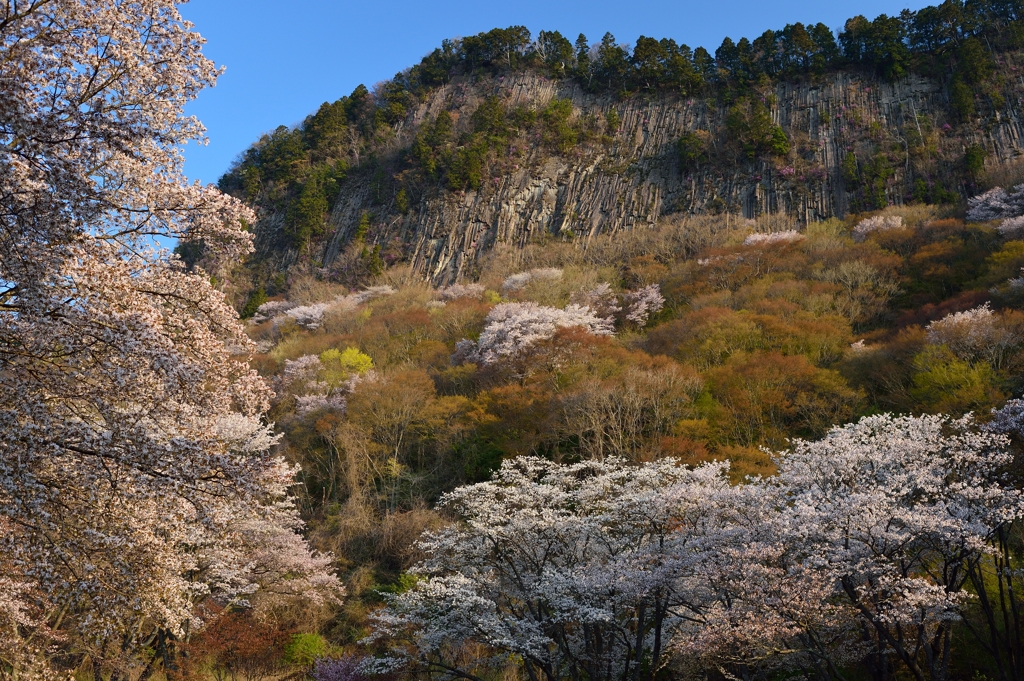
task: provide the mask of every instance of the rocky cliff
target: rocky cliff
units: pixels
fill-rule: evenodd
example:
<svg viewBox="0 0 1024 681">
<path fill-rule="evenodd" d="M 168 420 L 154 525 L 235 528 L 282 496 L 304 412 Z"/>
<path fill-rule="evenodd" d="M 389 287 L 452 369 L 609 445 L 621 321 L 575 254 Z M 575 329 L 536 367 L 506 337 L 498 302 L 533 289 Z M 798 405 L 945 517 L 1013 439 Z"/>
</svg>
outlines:
<svg viewBox="0 0 1024 681">
<path fill-rule="evenodd" d="M 772 155 L 745 154 L 730 136 L 729 102 L 668 96 L 617 98 L 586 93 L 577 83 L 549 79 L 533 73 L 458 78 L 434 91 L 403 121 L 393 127 L 370 161 L 357 165 L 342 183 L 322 236 L 310 246 L 309 254 L 328 270 L 353 238 L 362 215 L 373 215 L 365 243 L 391 247 L 421 275 L 439 283 L 469 275 L 480 257 L 497 243 L 520 244 L 539 238 L 581 239 L 655 224 L 661 216 L 676 212 L 730 211 L 748 217 L 781 212 L 803 223 L 910 200 L 947 200 L 973 192 L 980 174 L 965 171 L 965 152 L 973 147 L 988 176 L 1013 166 L 1022 152 L 1021 104 L 1024 87 L 1019 56 L 1008 55 L 1000 61 L 1001 97 L 979 103 L 976 117 L 958 122 L 950 111 L 948 87 L 942 82 L 914 75 L 889 83 L 865 73 L 847 72 L 769 86 L 756 94 L 788 138 L 788 152 Z M 555 154 L 528 138 L 524 155 L 499 176 L 487 177 L 478 190 L 452 191 L 442 188 L 425 193 L 400 213 L 393 195 L 380 192 L 381 175 L 391 172 L 419 129 L 443 111 L 450 111 L 457 127 L 467 127 L 471 113 L 490 95 L 509 105 L 540 109 L 556 97 L 571 100 L 574 116 L 605 120 L 613 110 L 620 123 L 598 142 L 579 145 L 567 153 Z M 300 256 L 280 239 L 286 219 L 282 212 L 267 212 L 256 228 L 258 256 L 284 270 Z M 683 165 L 677 148 L 680 137 L 697 133 L 708 149 L 699 162 Z"/>
</svg>

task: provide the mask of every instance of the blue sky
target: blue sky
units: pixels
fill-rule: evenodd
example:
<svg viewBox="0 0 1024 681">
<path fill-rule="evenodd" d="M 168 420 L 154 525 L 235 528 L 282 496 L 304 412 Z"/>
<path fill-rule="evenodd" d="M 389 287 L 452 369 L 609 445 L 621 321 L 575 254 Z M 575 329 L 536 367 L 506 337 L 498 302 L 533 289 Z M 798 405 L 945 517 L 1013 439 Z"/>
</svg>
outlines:
<svg viewBox="0 0 1024 681">
<path fill-rule="evenodd" d="M 573 42 L 581 31 L 594 43 L 610 30 L 619 42 L 633 43 L 638 36 L 669 37 L 693 47 L 703 45 L 713 52 L 725 36 L 754 38 L 768 28 L 776 29 L 793 22 L 824 22 L 835 30 L 849 17 L 859 14 L 872 18 L 882 13 L 898 14 L 905 6 L 915 10 L 932 2 L 889 0 L 856 0 L 822 3 L 799 0 L 595 0 L 589 2 L 546 0 L 434 0 L 430 2 L 375 0 L 191 0 L 181 11 L 207 40 L 205 54 L 227 69 L 215 88 L 205 91 L 187 109 L 208 127 L 209 146 L 186 146 L 186 171 L 190 178 L 213 183 L 259 135 L 282 124 L 295 125 L 325 101 L 332 101 L 351 92 L 361 82 L 369 87 L 414 64 L 446 38 L 478 33 L 498 26 L 525 25 L 535 34 L 541 30 L 559 30 Z"/>
</svg>

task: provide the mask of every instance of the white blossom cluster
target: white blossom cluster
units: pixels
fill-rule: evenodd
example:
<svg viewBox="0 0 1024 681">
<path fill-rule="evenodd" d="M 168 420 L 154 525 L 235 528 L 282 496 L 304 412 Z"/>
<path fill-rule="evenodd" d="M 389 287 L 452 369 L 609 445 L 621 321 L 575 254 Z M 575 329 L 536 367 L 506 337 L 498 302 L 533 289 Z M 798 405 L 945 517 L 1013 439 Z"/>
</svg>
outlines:
<svg viewBox="0 0 1024 681">
<path fill-rule="evenodd" d="M 624 297 L 627 307 L 626 319 L 640 327 L 646 326 L 649 318 L 662 310 L 665 300 L 661 293 L 659 284 L 652 284 L 635 291 L 627 293 Z"/>
<path fill-rule="evenodd" d="M 970 310 L 950 314 L 943 318 L 929 324 L 925 329 L 929 343 L 946 345 L 958 358 L 972 362 L 982 360 L 987 361 L 998 368 L 1010 352 L 1024 343 L 1024 339 L 1019 329 L 1011 325 L 1004 324 L 1000 316 L 990 309 L 989 304 L 985 304 Z"/>
<path fill-rule="evenodd" d="M 996 187 L 977 196 L 968 199 L 967 220 L 971 222 L 987 222 L 992 220 L 1013 218 L 1024 215 L 1024 184 L 1014 186 L 1010 191 Z"/>
<path fill-rule="evenodd" d="M 302 524 L 288 494 L 295 471 L 273 452 L 276 439 L 263 419 L 271 391 L 246 361 L 253 347 L 223 293 L 210 282 L 251 249 L 252 210 L 213 187 L 185 181 L 181 146 L 204 135 L 200 122 L 184 113 L 185 104 L 217 79 L 218 69 L 201 54 L 203 40 L 181 17 L 173 0 L 56 0 L 4 6 L 0 71 L 0 297 L 0 513 L 0 677 L 59 679 L 46 660 L 55 641 L 74 660 L 129 656 L 151 643 L 159 631 L 175 637 L 198 625 L 197 604 L 211 596 L 223 603 L 247 601 L 256 609 L 290 597 L 336 600 L 344 591 L 330 569 L 331 557 L 313 554 L 298 532 Z M 154 239 L 204 244 L 204 257 L 191 272 L 169 253 L 153 247 Z"/>
<path fill-rule="evenodd" d="M 976 352 L 991 342 L 995 333 L 997 318 L 987 302 L 980 306 L 969 310 L 949 314 L 941 319 L 932 322 L 925 328 L 928 341 L 935 344 L 945 344 L 959 354 L 970 354 Z"/>
<path fill-rule="evenodd" d="M 279 379 L 278 396 L 283 396 L 286 392 L 296 395 L 296 412 L 301 415 L 320 410 L 346 411 L 347 405 L 346 395 L 350 394 L 359 382 L 372 379 L 372 372 L 364 376 L 355 372 L 345 380 L 333 385 L 320 378 L 325 368 L 320 358 L 316 355 L 304 355 L 293 360 L 285 360 L 283 370 Z"/>
<path fill-rule="evenodd" d="M 326 302 L 313 303 L 308 305 L 300 305 L 287 301 L 269 301 L 261 305 L 252 319 L 252 323 L 261 323 L 272 319 L 277 325 L 289 318 L 302 327 L 309 330 L 316 330 L 322 325 L 324 317 L 327 311 L 340 311 L 353 308 L 374 298 L 392 294 L 396 291 L 393 287 L 383 285 L 371 287 L 362 291 L 345 296 L 341 296 Z"/>
<path fill-rule="evenodd" d="M 903 227 L 903 220 L 901 216 L 885 216 L 877 215 L 862 220 L 853 228 L 852 233 L 854 241 L 862 241 L 870 234 L 874 232 L 885 231 L 900 229 Z"/>
<path fill-rule="evenodd" d="M 531 270 L 511 275 L 504 280 L 502 290 L 506 293 L 512 291 L 519 290 L 523 288 L 533 281 L 556 281 L 562 278 L 563 270 L 556 268 L 536 268 Z"/>
<path fill-rule="evenodd" d="M 570 303 L 589 308 L 599 317 L 609 319 L 615 319 L 622 310 L 622 306 L 616 293 L 608 283 L 603 282 L 593 289 L 577 291 L 571 294 Z"/>
<path fill-rule="evenodd" d="M 282 315 L 291 309 L 297 306 L 295 303 L 288 301 L 269 301 L 257 307 L 257 311 L 252 318 L 252 323 L 261 323 Z"/>
<path fill-rule="evenodd" d="M 442 505 L 463 520 L 452 527 L 424 535 L 420 547 L 428 556 L 412 571 L 423 577 L 410 591 L 387 597 L 387 608 L 375 614 L 378 632 L 409 643 L 409 658 L 378 659 L 377 668 L 406 664 L 425 671 L 461 670 L 457 652 L 470 644 L 498 665 L 515 657 L 533 678 L 585 678 L 603 681 L 632 677 L 643 665 L 659 666 L 672 654 L 679 669 L 761 673 L 812 668 L 841 668 L 870 652 L 860 638 L 865 630 L 880 638 L 898 661 L 916 658 L 916 640 L 937 641 L 929 678 L 939 678 L 948 632 L 969 599 L 967 570 L 936 569 L 978 560 L 996 550 L 989 540 L 995 529 L 1024 516 L 1022 494 L 1003 486 L 999 470 L 1011 460 L 1004 435 L 979 431 L 969 419 L 953 420 L 941 416 L 897 417 L 881 414 L 833 430 L 820 442 L 795 441 L 791 449 L 777 454 L 778 475 L 730 486 L 725 463 L 710 463 L 691 469 L 666 460 L 633 466 L 615 458 L 561 466 L 535 457 L 506 461 L 490 482 L 460 488 L 443 498 Z"/>
<path fill-rule="evenodd" d="M 572 304 L 588 308 L 597 316 L 613 322 L 617 320 L 629 322 L 641 327 L 645 326 L 651 316 L 661 311 L 665 302 L 658 284 L 652 284 L 635 291 L 629 291 L 619 296 L 608 283 L 601 283 L 594 289 L 578 291 L 572 294 L 570 300 Z"/>
<path fill-rule="evenodd" d="M 291 318 L 300 326 L 308 330 L 317 330 L 322 324 L 324 315 L 327 309 L 333 306 L 334 302 L 328 303 L 317 303 L 293 307 L 286 311 L 285 315 Z"/>
<path fill-rule="evenodd" d="M 768 246 L 781 243 L 790 243 L 804 239 L 804 235 L 794 230 L 788 230 L 772 233 L 754 233 L 747 236 L 743 241 L 743 245 L 748 246 L 752 245 L 759 246 Z"/>
<path fill-rule="evenodd" d="M 1024 229 L 1024 215 L 1020 215 L 1002 220 L 997 229 L 1002 236 L 1009 238 L 1013 238 L 1019 235 Z"/>
<path fill-rule="evenodd" d="M 992 420 L 985 425 L 986 430 L 1020 438 L 1024 438 L 1024 399 L 1011 399 L 1003 407 L 992 410 Z"/>
<path fill-rule="evenodd" d="M 537 343 L 551 338 L 559 328 L 579 327 L 594 335 L 613 335 L 614 329 L 612 321 L 598 316 L 588 307 L 571 304 L 564 309 L 538 305 L 532 302 L 503 303 L 494 307 L 486 318 L 484 329 L 476 343 L 468 340 L 460 341 L 456 347 L 456 352 L 452 359 L 453 363 L 472 362 L 489 364 L 521 355 Z"/>
<path fill-rule="evenodd" d="M 482 285 L 474 283 L 468 284 L 455 284 L 439 289 L 437 293 L 439 298 L 443 301 L 449 301 L 462 298 L 478 298 L 482 296 L 485 290 Z"/>
</svg>

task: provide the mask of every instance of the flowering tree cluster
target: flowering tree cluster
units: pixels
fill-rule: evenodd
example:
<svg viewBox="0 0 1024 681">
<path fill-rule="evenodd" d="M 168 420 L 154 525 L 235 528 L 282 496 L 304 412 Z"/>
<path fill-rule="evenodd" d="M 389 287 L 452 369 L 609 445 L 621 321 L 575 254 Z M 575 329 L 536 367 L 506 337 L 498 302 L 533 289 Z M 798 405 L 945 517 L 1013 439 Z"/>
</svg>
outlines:
<svg viewBox="0 0 1024 681">
<path fill-rule="evenodd" d="M 556 268 L 537 268 L 524 272 L 518 273 L 511 275 L 504 280 L 502 289 L 505 293 L 512 291 L 519 290 L 525 287 L 530 283 L 534 281 L 555 281 L 562 278 L 563 270 Z"/>
<path fill-rule="evenodd" d="M 926 334 L 929 342 L 946 346 L 959 358 L 967 362 L 988 361 L 994 368 L 1000 368 L 1007 356 L 1024 342 L 1022 331 L 1013 324 L 1006 322 L 986 304 L 970 310 L 950 314 L 926 326 Z"/>
<path fill-rule="evenodd" d="M 997 229 L 1005 237 L 1012 238 L 1024 231 L 1024 215 L 1003 219 Z"/>
<path fill-rule="evenodd" d="M 1007 219 L 1024 215 L 1024 185 L 1017 185 L 1008 191 L 998 187 L 996 187 L 977 196 L 968 199 L 967 220 L 973 222 L 985 222 L 1000 219 Z"/>
<path fill-rule="evenodd" d="M 901 216 L 887 216 L 877 215 L 872 217 L 862 220 L 852 229 L 852 235 L 855 241 L 862 241 L 870 234 L 874 232 L 901 229 L 903 226 L 903 221 Z"/>
<path fill-rule="evenodd" d="M 292 393 L 296 400 L 296 411 L 301 415 L 320 410 L 333 410 L 344 411 L 346 407 L 346 395 L 351 393 L 359 382 L 365 379 L 373 367 L 371 358 L 355 348 L 350 347 L 343 350 L 332 348 L 318 355 L 304 355 L 294 360 L 285 360 L 283 371 L 279 381 L 278 398 Z"/>
<path fill-rule="evenodd" d="M 448 301 L 463 298 L 478 298 L 482 296 L 484 292 L 484 287 L 479 284 L 471 283 L 469 284 L 455 284 L 445 287 L 438 290 L 438 296 L 443 301 Z"/>
<path fill-rule="evenodd" d="M 612 321 L 598 316 L 588 307 L 571 304 L 564 309 L 538 305 L 532 302 L 504 303 L 495 306 L 487 316 L 486 325 L 477 342 L 463 340 L 457 346 L 453 362 L 471 361 L 486 364 L 492 364 L 504 359 L 514 358 L 528 351 L 534 344 L 552 337 L 559 328 L 579 327 L 594 335 L 611 335 L 614 331 Z"/>
<path fill-rule="evenodd" d="M 570 296 L 570 303 L 590 308 L 597 316 L 608 319 L 615 319 L 623 309 L 618 295 L 607 282 L 603 282 L 593 289 L 576 291 Z"/>
<path fill-rule="evenodd" d="M 764 246 L 768 246 L 781 243 L 790 243 L 804 239 L 804 235 L 794 230 L 788 230 L 772 233 L 754 233 L 747 236 L 744 240 L 742 245 Z"/>
<path fill-rule="evenodd" d="M 641 328 L 645 326 L 651 316 L 656 314 L 662 310 L 665 300 L 662 295 L 658 284 L 652 284 L 635 291 L 629 292 L 623 297 L 626 304 L 626 320 Z"/>
<path fill-rule="evenodd" d="M 255 324 L 271 320 L 278 324 L 290 319 L 303 328 L 310 330 L 316 330 L 322 325 L 325 313 L 330 310 L 338 310 L 351 309 L 374 298 L 394 293 L 395 289 L 389 286 L 383 285 L 368 288 L 362 291 L 345 296 L 341 296 L 331 301 L 299 305 L 289 301 L 269 301 L 260 305 L 252 320 Z"/>
<path fill-rule="evenodd" d="M 6 4 L 0 7 L 0 214 L 0 393 L 7 396 L 0 408 L 0 542 L 1 604 L 0 667 L 21 676 L 45 667 L 49 644 L 68 641 L 66 662 L 87 652 L 100 679 L 106 656 L 124 656 L 147 645 L 156 631 L 173 639 L 194 621 L 194 604 L 210 595 L 226 601 L 249 601 L 256 590 L 334 598 L 342 592 L 324 557 L 313 555 L 295 532 L 301 524 L 285 493 L 294 471 L 270 451 L 276 440 L 261 418 L 271 392 L 245 362 L 252 347 L 230 306 L 201 269 L 190 270 L 156 246 L 156 236 L 201 245 L 207 269 L 234 262 L 251 248 L 245 225 L 253 213 L 216 189 L 185 182 L 179 145 L 203 135 L 199 122 L 183 114 L 183 105 L 216 79 L 217 71 L 201 53 L 202 40 L 180 16 L 173 0 L 57 0 Z"/>
<path fill-rule="evenodd" d="M 834 429 L 821 442 L 798 441 L 777 456 L 778 476 L 730 486 L 723 463 L 689 469 L 669 460 L 633 466 L 616 459 L 563 466 L 530 457 L 505 462 L 490 482 L 456 489 L 441 504 L 462 519 L 457 525 L 424 536 L 420 545 L 428 557 L 413 570 L 421 579 L 411 590 L 393 597 L 378 617 L 378 634 L 404 642 L 409 655 L 377 660 L 377 669 L 409 664 L 445 677 L 480 678 L 489 666 L 520 660 L 530 678 L 650 679 L 667 664 L 683 671 L 714 670 L 734 678 L 750 678 L 784 669 L 838 679 L 841 666 L 859 658 L 884 678 L 894 663 L 918 680 L 947 678 L 953 623 L 961 617 L 969 588 L 986 588 L 970 571 L 999 553 L 994 536 L 1024 513 L 1022 495 L 1004 485 L 999 471 L 1011 461 L 1003 435 L 979 431 L 969 419 L 879 416 Z M 466 646 L 485 652 L 466 662 Z"/>
<path fill-rule="evenodd" d="M 351 656 L 336 658 L 322 658 L 316 661 L 310 675 L 314 681 L 365 681 L 368 677 L 361 672 L 361 659 Z"/>
<path fill-rule="evenodd" d="M 642 328 L 646 325 L 651 315 L 657 314 L 664 307 L 664 300 L 658 284 L 652 284 L 635 291 L 630 291 L 620 295 L 616 294 L 608 283 L 601 283 L 594 289 L 575 292 L 571 297 L 571 303 L 589 308 L 598 316 L 613 321 L 627 322 Z"/>
</svg>

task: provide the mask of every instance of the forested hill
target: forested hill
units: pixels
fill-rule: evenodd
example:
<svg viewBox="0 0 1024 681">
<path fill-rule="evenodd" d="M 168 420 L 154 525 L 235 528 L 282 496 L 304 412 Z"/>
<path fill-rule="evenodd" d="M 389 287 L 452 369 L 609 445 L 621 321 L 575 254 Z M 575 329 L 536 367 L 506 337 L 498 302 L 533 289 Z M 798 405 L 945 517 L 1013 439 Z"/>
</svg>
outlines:
<svg viewBox="0 0 1024 681">
<path fill-rule="evenodd" d="M 475 276 L 480 257 L 499 241 L 520 245 L 542 238 L 574 239 L 652 224 L 672 213 L 734 212 L 748 217 L 785 212 L 802 223 L 904 203 L 955 203 L 988 185 L 1014 178 L 1014 160 L 1020 153 L 1024 15 L 1020 1 L 946 2 L 939 6 L 874 18 L 852 17 L 837 34 L 822 24 L 793 24 L 753 39 L 726 40 L 714 51 L 641 36 L 631 48 L 608 34 L 594 45 L 582 34 L 572 43 L 559 33 L 512 27 L 445 42 L 416 65 L 370 90 L 361 86 L 348 96 L 324 105 L 296 128 L 281 127 L 262 137 L 220 181 L 220 187 L 259 208 L 252 286 L 272 286 L 276 275 L 297 265 L 316 268 L 333 280 L 353 282 L 402 261 L 436 282 Z"/>
</svg>

